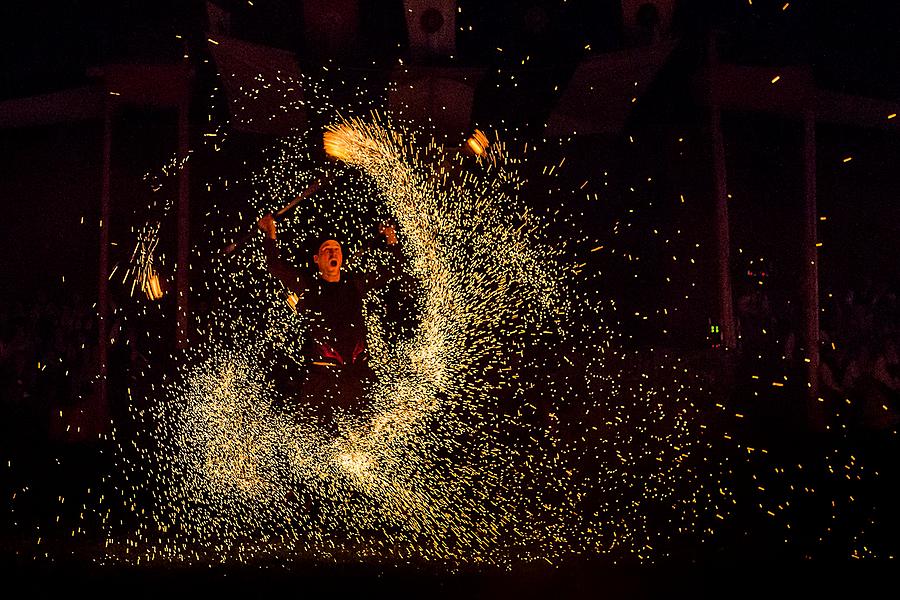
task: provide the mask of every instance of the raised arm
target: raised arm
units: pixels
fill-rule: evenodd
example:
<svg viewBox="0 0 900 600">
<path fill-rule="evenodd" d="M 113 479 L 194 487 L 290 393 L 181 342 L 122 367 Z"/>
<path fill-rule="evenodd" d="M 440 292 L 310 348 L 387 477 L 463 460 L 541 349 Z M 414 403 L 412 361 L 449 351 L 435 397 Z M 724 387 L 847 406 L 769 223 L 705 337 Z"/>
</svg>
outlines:
<svg viewBox="0 0 900 600">
<path fill-rule="evenodd" d="M 309 289 L 309 279 L 299 270 L 282 259 L 279 252 L 277 241 L 277 228 L 273 215 L 269 214 L 258 220 L 258 228 L 265 233 L 264 247 L 267 269 L 275 276 L 291 291 L 301 296 Z"/>
</svg>

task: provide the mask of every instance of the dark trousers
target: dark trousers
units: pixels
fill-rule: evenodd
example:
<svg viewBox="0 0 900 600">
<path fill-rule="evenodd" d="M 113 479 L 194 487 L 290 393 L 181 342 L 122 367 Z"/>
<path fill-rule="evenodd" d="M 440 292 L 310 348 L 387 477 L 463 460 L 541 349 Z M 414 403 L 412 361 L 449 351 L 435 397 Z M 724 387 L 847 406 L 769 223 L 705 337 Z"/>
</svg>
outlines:
<svg viewBox="0 0 900 600">
<path fill-rule="evenodd" d="M 293 394 L 291 400 L 298 412 L 310 410 L 320 425 L 328 427 L 332 423 L 337 412 L 351 413 L 357 415 L 362 414 L 364 407 L 364 396 L 366 387 L 373 378 L 373 373 L 364 361 L 354 364 L 329 366 L 311 365 L 304 381 L 297 392 Z"/>
</svg>

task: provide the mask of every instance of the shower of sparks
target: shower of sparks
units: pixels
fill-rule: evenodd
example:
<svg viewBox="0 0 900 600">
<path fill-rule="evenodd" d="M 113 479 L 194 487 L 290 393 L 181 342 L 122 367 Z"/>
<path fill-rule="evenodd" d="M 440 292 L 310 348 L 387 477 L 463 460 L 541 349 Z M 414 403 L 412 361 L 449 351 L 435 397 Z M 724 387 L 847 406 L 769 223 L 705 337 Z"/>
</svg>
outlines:
<svg viewBox="0 0 900 600">
<path fill-rule="evenodd" d="M 91 517 L 98 517 L 106 546 L 103 561 L 199 563 L 280 563 L 314 560 L 510 565 L 540 559 L 559 564 L 572 555 L 652 560 L 714 538 L 723 522 L 742 529 L 740 537 L 761 523 L 807 555 L 894 556 L 870 540 L 879 524 L 858 493 L 878 486 L 878 475 L 847 439 L 858 397 L 828 405 L 836 447 L 789 461 L 794 454 L 748 442 L 738 426 L 759 401 L 786 404 L 796 383 L 758 357 L 762 374 L 738 375 L 731 398 L 713 367 L 673 351 L 628 350 L 625 322 L 650 319 L 667 335 L 686 305 L 698 300 L 696 266 L 704 252 L 676 226 L 653 228 L 639 199 L 652 181 L 623 183 L 621 193 L 629 201 L 608 232 L 589 231 L 587 210 L 618 194 L 619 183 L 594 162 L 572 187 L 559 181 L 565 158 L 528 170 L 552 143 L 530 138 L 522 150 L 509 151 L 498 135 L 477 131 L 465 142 L 474 158 L 382 117 L 337 121 L 325 132 L 324 149 L 336 164 L 337 175 L 278 227 L 282 254 L 299 267 L 310 262 L 303 243 L 338 227 L 350 272 L 365 273 L 390 259 L 361 249 L 383 217 L 395 218 L 405 261 L 392 289 L 372 291 L 365 301 L 367 339 L 377 377 L 361 397 L 358 410 L 328 414 L 294 403 L 284 381 L 304 377 L 302 343 L 310 319 L 267 271 L 257 242 L 206 268 L 194 262 L 191 292 L 212 299 L 173 378 L 150 348 L 134 394 L 128 389 L 130 419 L 115 423 L 115 466 L 78 499 L 62 497 L 34 531 L 34 556 L 49 558 L 48 539 L 93 535 Z M 259 217 L 293 197 L 323 170 L 310 149 L 324 142 L 318 133 L 295 128 L 296 137 L 283 139 L 266 153 L 265 165 L 211 177 L 206 184 L 215 255 Z M 264 128 L 306 111 L 321 122 L 350 107 L 333 100 L 322 77 L 277 72 L 240 87 L 232 122 Z M 606 295 L 600 271 L 616 259 L 629 266 L 649 261 L 622 239 L 627 232 L 661 244 L 673 264 L 692 273 L 679 285 L 666 275 L 658 304 L 643 314 L 617 288 Z M 123 273 L 126 289 L 145 291 L 165 260 L 159 253 L 161 226 L 174 198 L 155 200 Z M 250 206 L 241 205 L 236 228 L 215 229 L 234 219 L 218 197 L 239 181 L 254 190 Z M 201 146 L 226 155 L 233 136 L 210 112 Z M 35 493 L 30 485 L 10 487 L 9 516 L 28 527 L 21 515 Z M 189 154 L 144 177 L 154 194 L 185 165 Z M 77 410 L 52 415 L 57 427 L 80 429 Z M 888 420 L 896 440 L 897 413 L 885 405 L 865 409 Z M 260 115 L 257 102 L 264 92 L 281 98 L 277 107 Z M 678 189 L 673 205 L 688 208 L 700 194 Z M 330 63 L 319 72 L 344 85 L 347 73 Z M 26 480 L 21 461 L 8 460 L 4 472 Z M 498 69 L 497 90 L 516 80 L 517 73 Z M 543 192 L 550 210 L 528 202 Z M 641 147 L 638 134 L 628 136 L 629 148 Z M 681 157 L 690 137 L 676 137 Z M 835 163 L 859 162 L 845 153 Z M 366 103 L 362 86 L 353 95 Z"/>
<path fill-rule="evenodd" d="M 158 249 L 163 220 L 174 206 L 174 200 L 171 195 L 163 194 L 161 198 L 155 198 L 150 208 L 155 217 L 148 220 L 136 233 L 136 242 L 127 265 L 122 274 L 122 281 L 129 289 L 129 293 L 133 296 L 136 290 L 144 293 L 150 300 L 158 300 L 162 294 L 159 284 L 158 268 L 163 259 L 158 254 Z M 158 169 L 157 173 L 147 172 L 143 178 L 154 194 L 163 190 L 165 179 L 179 175 L 191 156 L 190 151 L 185 157 L 174 156 Z M 118 265 L 111 273 L 110 278 L 118 271 Z"/>
<path fill-rule="evenodd" d="M 136 289 L 145 293 L 150 297 L 154 297 L 153 279 L 157 272 L 154 263 L 156 259 L 156 252 L 159 242 L 161 223 L 157 221 L 147 223 L 140 231 L 127 268 L 123 275 L 123 283 L 131 282 L 129 294 L 133 295 Z"/>
<path fill-rule="evenodd" d="M 157 386 L 152 408 L 133 413 L 144 435 L 134 442 L 120 440 L 122 468 L 134 476 L 121 486 L 120 500 L 133 517 L 127 526 L 107 513 L 110 557 L 132 561 L 165 560 L 250 561 L 288 548 L 288 555 L 381 560 L 416 558 L 474 564 L 543 559 L 553 562 L 584 551 L 647 559 L 664 554 L 679 535 L 709 536 L 714 516 L 728 515 L 729 492 L 699 457 L 711 446 L 695 418 L 704 389 L 677 358 L 620 351 L 618 334 L 605 316 L 617 308 L 581 286 L 596 240 L 561 241 L 547 232 L 563 225 L 525 205 L 518 194 L 525 182 L 516 172 L 524 159 L 509 156 L 502 144 L 492 144 L 490 161 L 480 161 L 394 128 L 386 118 L 344 120 L 329 128 L 323 140 L 328 154 L 351 167 L 283 224 L 279 238 L 283 253 L 304 265 L 292 245 L 339 223 L 351 271 L 364 271 L 387 259 L 375 253 L 357 253 L 378 215 L 395 218 L 403 253 L 403 318 L 391 317 L 389 296 L 376 290 L 366 298 L 365 315 L 374 381 L 360 400 L 360 409 L 323 418 L 313 408 L 293 405 L 274 373 L 302 377 L 301 344 L 308 316 L 292 311 L 265 268 L 258 245 L 212 268 L 205 284 L 218 294 L 219 308 L 200 325 L 201 341 L 181 357 L 178 376 Z M 275 198 L 289 197 L 311 179 L 310 139 L 286 140 L 269 155 L 269 165 L 253 176 L 257 192 L 253 214 L 264 214 Z"/>
</svg>

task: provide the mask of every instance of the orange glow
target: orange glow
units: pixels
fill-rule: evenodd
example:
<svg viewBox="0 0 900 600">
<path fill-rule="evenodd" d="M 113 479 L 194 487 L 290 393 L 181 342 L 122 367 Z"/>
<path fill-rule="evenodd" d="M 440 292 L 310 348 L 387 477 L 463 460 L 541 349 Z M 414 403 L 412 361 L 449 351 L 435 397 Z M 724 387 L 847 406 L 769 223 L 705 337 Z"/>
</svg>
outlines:
<svg viewBox="0 0 900 600">
<path fill-rule="evenodd" d="M 300 298 L 293 292 L 288 294 L 286 299 L 287 303 L 290 307 L 296 314 L 297 311 L 297 305 Z"/>
<path fill-rule="evenodd" d="M 481 157 L 486 153 L 489 143 L 485 134 L 477 128 L 472 135 L 468 138 L 467 143 L 468 148 L 472 151 L 475 156 Z"/>
<path fill-rule="evenodd" d="M 324 132 L 323 137 L 325 150 L 328 155 L 343 161 L 350 156 L 350 148 L 346 138 L 347 134 L 346 128 L 342 127 L 335 130 Z"/>
<path fill-rule="evenodd" d="M 149 300 L 160 300 L 164 295 L 158 274 L 153 271 L 146 281 L 144 287 L 144 291 Z"/>
<path fill-rule="evenodd" d="M 340 125 L 329 130 L 322 134 L 322 138 L 325 144 L 325 153 L 334 158 L 345 161 L 359 152 L 360 147 L 368 147 L 359 138 L 359 134 L 347 125 Z"/>
</svg>

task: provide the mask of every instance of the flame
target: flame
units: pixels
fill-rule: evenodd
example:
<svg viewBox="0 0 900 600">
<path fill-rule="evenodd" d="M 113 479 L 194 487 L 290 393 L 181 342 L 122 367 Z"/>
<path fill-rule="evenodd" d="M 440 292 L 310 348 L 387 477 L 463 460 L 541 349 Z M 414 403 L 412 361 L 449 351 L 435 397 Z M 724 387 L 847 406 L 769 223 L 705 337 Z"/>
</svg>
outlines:
<svg viewBox="0 0 900 600">
<path fill-rule="evenodd" d="M 164 295 L 158 274 L 156 272 L 152 272 L 147 278 L 142 289 L 150 300 L 160 300 Z"/>
<path fill-rule="evenodd" d="M 345 127 L 340 127 L 333 131 L 326 131 L 323 135 L 325 152 L 330 156 L 341 160 L 345 160 L 351 156 L 351 150 Z"/>
<path fill-rule="evenodd" d="M 287 295 L 286 300 L 287 303 L 290 307 L 296 314 L 297 311 L 297 306 L 299 299 L 298 295 L 292 292 Z"/>
<path fill-rule="evenodd" d="M 472 135 L 468 138 L 467 143 L 468 148 L 472 151 L 474 155 L 480 157 L 485 154 L 489 145 L 489 142 L 485 134 L 477 128 Z"/>
<path fill-rule="evenodd" d="M 383 144 L 383 140 L 377 140 L 370 135 L 369 129 L 364 126 L 361 121 L 355 119 L 339 124 L 330 126 L 323 134 L 324 149 L 329 156 L 348 163 L 358 165 L 376 158 L 391 154 L 391 150 Z"/>
</svg>

